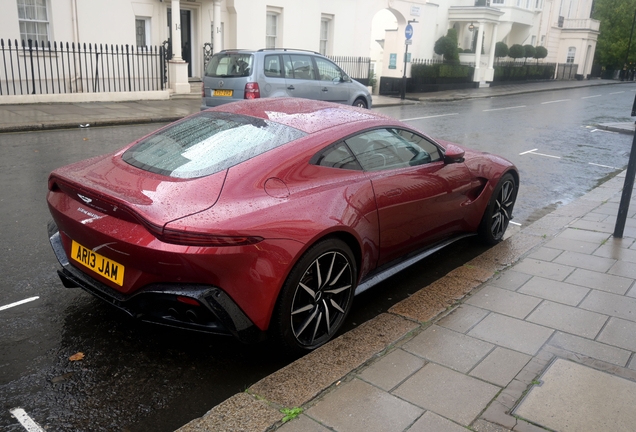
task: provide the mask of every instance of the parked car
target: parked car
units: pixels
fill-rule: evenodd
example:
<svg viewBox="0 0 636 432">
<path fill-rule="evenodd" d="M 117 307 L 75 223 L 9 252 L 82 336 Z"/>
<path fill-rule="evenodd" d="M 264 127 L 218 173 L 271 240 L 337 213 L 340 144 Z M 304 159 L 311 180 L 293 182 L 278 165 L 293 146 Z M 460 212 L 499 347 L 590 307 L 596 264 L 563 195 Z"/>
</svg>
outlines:
<svg viewBox="0 0 636 432">
<path fill-rule="evenodd" d="M 227 104 L 186 117 L 111 153 L 56 169 L 49 176 L 47 200 L 53 219 L 48 225 L 51 245 L 62 267 L 58 272 L 65 287 L 80 287 L 140 320 L 204 332 L 231 335 L 245 341 L 259 340 L 268 333 L 293 350 L 311 350 L 329 341 L 343 324 L 355 295 L 425 256 L 465 236 L 479 235 L 489 244 L 500 242 L 511 219 L 520 177 L 513 163 L 494 155 L 465 149 L 455 144 L 433 138 L 401 122 L 372 111 L 330 103 L 293 98 L 280 98 Z"/>
<path fill-rule="evenodd" d="M 329 59 L 317 53 L 299 50 L 277 49 L 262 49 L 257 51 L 239 50 L 226 50 L 213 55 L 207 65 L 203 79 L 202 110 L 243 99 L 252 99 L 276 97 L 295 97 L 339 103 L 366 108 L 372 108 L 372 97 L 366 87 L 351 78 Z"/>
</svg>

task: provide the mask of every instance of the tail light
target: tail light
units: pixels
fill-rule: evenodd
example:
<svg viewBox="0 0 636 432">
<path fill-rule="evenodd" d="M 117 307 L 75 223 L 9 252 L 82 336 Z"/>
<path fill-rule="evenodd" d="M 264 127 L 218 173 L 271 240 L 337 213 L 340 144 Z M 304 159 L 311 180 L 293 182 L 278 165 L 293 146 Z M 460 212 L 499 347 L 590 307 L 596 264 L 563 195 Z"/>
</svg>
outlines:
<svg viewBox="0 0 636 432">
<path fill-rule="evenodd" d="M 260 90 L 257 82 L 248 82 L 245 86 L 245 93 L 244 98 L 247 99 L 253 99 L 260 98 Z"/>
<path fill-rule="evenodd" d="M 155 236 L 162 241 L 168 243 L 190 246 L 214 247 L 237 246 L 243 246 L 258 243 L 264 239 L 256 236 L 222 236 L 205 233 L 168 229 L 164 229 L 161 234 L 154 232 Z"/>
</svg>

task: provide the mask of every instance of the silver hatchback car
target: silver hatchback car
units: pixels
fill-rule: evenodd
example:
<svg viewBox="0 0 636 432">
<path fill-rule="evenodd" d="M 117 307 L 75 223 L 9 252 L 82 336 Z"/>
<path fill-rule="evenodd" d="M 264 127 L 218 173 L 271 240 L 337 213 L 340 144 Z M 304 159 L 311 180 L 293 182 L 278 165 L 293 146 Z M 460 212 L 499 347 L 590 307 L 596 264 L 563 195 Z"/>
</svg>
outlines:
<svg viewBox="0 0 636 432">
<path fill-rule="evenodd" d="M 351 78 L 329 59 L 317 53 L 299 50 L 279 49 L 262 49 L 257 51 L 241 50 L 225 50 L 213 55 L 206 67 L 203 82 L 203 91 L 202 110 L 243 99 L 249 99 L 275 97 L 296 97 L 340 103 L 371 109 L 372 97 L 366 87 Z"/>
</svg>

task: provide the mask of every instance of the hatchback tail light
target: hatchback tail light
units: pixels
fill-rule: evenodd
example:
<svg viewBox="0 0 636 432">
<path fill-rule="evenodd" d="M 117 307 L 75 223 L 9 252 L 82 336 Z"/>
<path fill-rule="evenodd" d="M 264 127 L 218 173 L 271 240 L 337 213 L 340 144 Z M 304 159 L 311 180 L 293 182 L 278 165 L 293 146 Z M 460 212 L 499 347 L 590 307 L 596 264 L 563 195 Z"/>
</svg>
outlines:
<svg viewBox="0 0 636 432">
<path fill-rule="evenodd" d="M 257 82 L 248 82 L 245 86 L 245 94 L 244 98 L 247 99 L 253 99 L 260 98 L 260 90 Z"/>
</svg>

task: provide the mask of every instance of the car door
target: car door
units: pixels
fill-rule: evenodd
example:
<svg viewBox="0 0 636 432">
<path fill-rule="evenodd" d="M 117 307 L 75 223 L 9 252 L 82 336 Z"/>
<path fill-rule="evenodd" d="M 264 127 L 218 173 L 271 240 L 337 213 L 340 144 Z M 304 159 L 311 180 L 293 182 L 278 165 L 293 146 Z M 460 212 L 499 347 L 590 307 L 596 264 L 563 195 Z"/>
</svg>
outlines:
<svg viewBox="0 0 636 432">
<path fill-rule="evenodd" d="M 290 96 L 287 89 L 287 81 L 285 77 L 285 72 L 283 67 L 282 56 L 277 54 L 270 54 L 263 57 L 263 73 L 265 77 L 263 86 L 261 86 L 260 91 L 263 97 L 277 97 Z"/>
<path fill-rule="evenodd" d="M 379 266 L 460 230 L 465 215 L 472 176 L 464 163 L 445 163 L 441 148 L 425 138 L 408 130 L 393 128 L 387 129 L 383 128 L 365 132 L 345 140 L 372 182 L 378 210 L 380 237 Z"/>
<path fill-rule="evenodd" d="M 338 66 L 324 58 L 318 57 L 314 57 L 320 83 L 321 100 L 338 103 L 349 103 L 351 88 L 345 80 L 346 76 Z"/>
<path fill-rule="evenodd" d="M 316 79 L 317 75 L 315 69 L 314 64 L 310 55 L 300 54 L 283 55 L 284 60 L 286 81 L 288 95 L 292 97 L 297 97 L 316 100 L 320 100 L 320 82 Z"/>
</svg>

